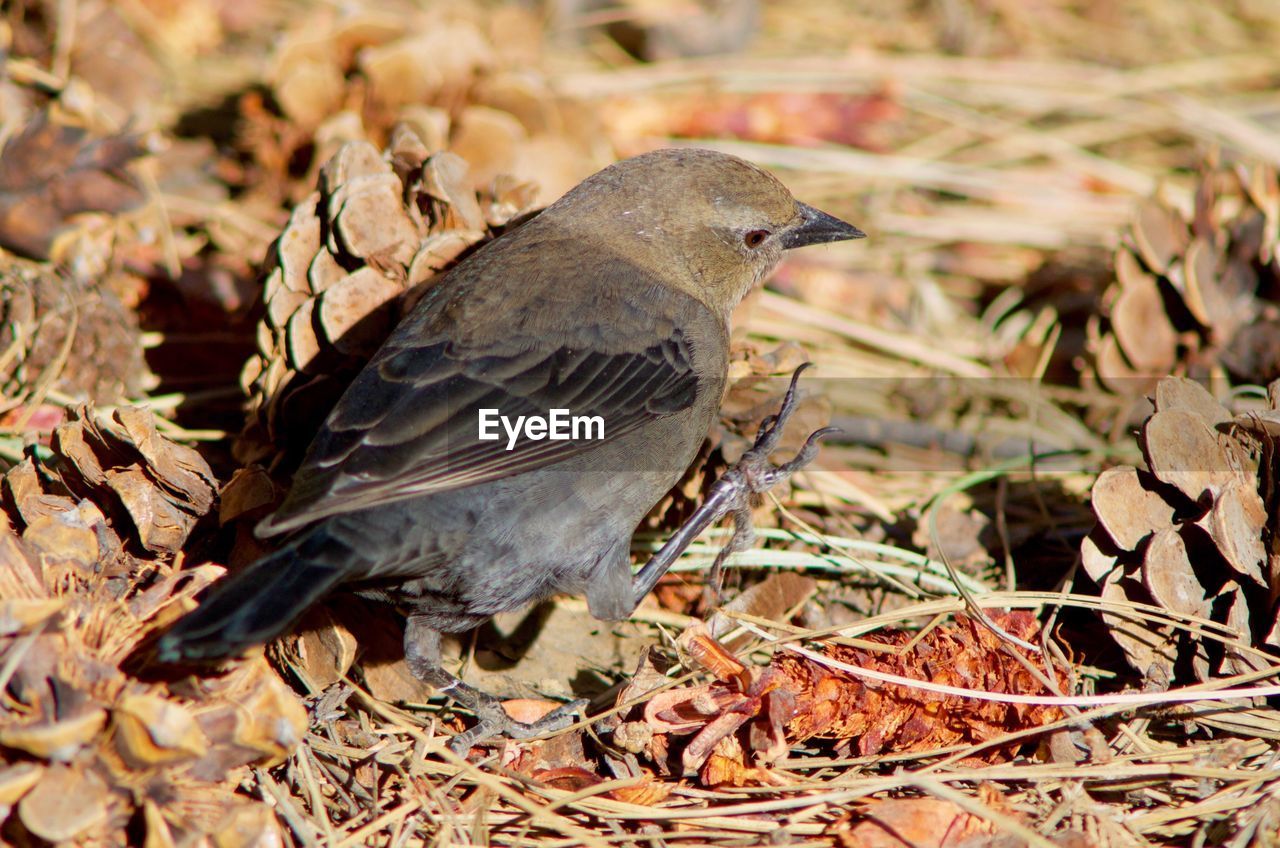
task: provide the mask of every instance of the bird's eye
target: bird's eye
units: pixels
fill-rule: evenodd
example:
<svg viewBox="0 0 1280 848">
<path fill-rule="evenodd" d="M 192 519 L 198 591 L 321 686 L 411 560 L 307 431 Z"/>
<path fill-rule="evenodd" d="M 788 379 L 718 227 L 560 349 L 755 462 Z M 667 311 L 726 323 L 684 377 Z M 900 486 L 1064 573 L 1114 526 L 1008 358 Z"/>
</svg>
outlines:
<svg viewBox="0 0 1280 848">
<path fill-rule="evenodd" d="M 770 235 L 770 231 L 761 229 L 751 231 L 745 234 L 744 238 L 744 242 L 747 247 L 753 249 L 759 247 L 766 239 Z"/>
</svg>

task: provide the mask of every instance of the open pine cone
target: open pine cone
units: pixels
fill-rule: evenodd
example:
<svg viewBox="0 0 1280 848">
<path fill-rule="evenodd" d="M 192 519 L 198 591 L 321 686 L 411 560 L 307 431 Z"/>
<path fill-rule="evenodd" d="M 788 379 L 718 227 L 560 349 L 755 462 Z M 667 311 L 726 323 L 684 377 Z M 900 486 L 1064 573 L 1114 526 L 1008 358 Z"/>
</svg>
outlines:
<svg viewBox="0 0 1280 848">
<path fill-rule="evenodd" d="M 1157 384 L 1154 401 L 1156 411 L 1143 423 L 1141 441 L 1147 468 L 1119 467 L 1102 472 L 1091 491 L 1098 524 L 1082 545 L 1082 565 L 1108 600 L 1156 605 L 1178 615 L 1213 620 L 1237 632 L 1246 646 L 1280 648 L 1280 627 L 1274 602 L 1280 591 L 1280 551 L 1275 547 L 1280 469 L 1272 443 L 1280 428 L 1280 384 L 1273 384 L 1271 411 L 1233 416 L 1195 381 L 1169 376 Z M 1171 638 L 1170 628 L 1118 613 L 1104 613 L 1110 631 L 1135 669 L 1161 682 L 1170 682 L 1187 670 L 1199 681 L 1216 674 L 1236 674 L 1268 664 L 1247 650 L 1225 649 L 1217 642 L 1190 638 L 1181 629 L 1178 641 Z"/>
<path fill-rule="evenodd" d="M 1149 392 L 1160 377 L 1173 372 L 1200 379 L 1222 368 L 1240 381 L 1265 384 L 1280 376 L 1280 311 L 1274 299 L 1280 292 L 1280 180 L 1274 167 L 1262 166 L 1207 170 L 1196 189 L 1194 218 L 1188 223 L 1176 209 L 1156 199 L 1143 204 L 1114 260 L 1116 279 L 1104 295 L 1102 316 L 1088 327 L 1095 375 L 1108 390 L 1134 398 Z"/>
<path fill-rule="evenodd" d="M 159 435 L 151 412 L 133 407 L 117 408 L 110 421 L 83 408 L 69 412 L 69 420 L 53 430 L 51 460 L 24 459 L 4 475 L 1 487 L 4 510 L 28 542 L 43 547 L 34 537 L 49 532 L 50 556 L 84 551 L 82 566 L 91 567 L 99 556 L 115 557 L 125 550 L 169 557 L 180 551 L 198 521 L 212 510 L 218 485 L 209 467 L 196 451 Z"/>
<path fill-rule="evenodd" d="M 25 459 L 4 475 L 0 516 L 0 661 L 6 666 L 6 709 L 0 712 L 0 744 L 6 764 L 0 771 L 0 829 L 17 844 L 124 845 L 139 839 L 141 827 L 148 845 L 195 844 L 208 835 L 212 844 L 275 844 L 282 838 L 270 808 L 235 795 L 235 787 L 252 765 L 281 762 L 305 734 L 308 719 L 300 702 L 261 657 L 232 663 L 221 677 L 165 683 L 140 679 L 132 656 L 144 642 L 194 606 L 192 598 L 224 571 L 217 565 L 183 567 L 179 555 L 195 525 L 213 509 L 217 482 L 199 454 L 160 435 L 149 411 L 125 407 L 108 418 L 80 409 L 55 430 L 49 459 Z"/>
</svg>

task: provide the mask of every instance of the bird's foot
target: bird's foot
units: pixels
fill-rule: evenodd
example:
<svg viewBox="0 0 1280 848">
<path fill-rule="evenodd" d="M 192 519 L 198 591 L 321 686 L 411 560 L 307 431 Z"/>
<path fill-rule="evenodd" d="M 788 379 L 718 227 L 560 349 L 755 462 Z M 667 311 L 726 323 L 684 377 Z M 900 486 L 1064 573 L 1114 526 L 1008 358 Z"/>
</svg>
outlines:
<svg viewBox="0 0 1280 848">
<path fill-rule="evenodd" d="M 499 736 L 517 740 L 526 739 L 562 730 L 572 724 L 582 713 L 588 703 L 587 699 L 578 699 L 555 708 L 536 721 L 529 723 L 517 721 L 508 714 L 500 702 L 485 693 L 486 701 L 472 706 L 478 720 L 477 724 L 469 729 L 452 737 L 447 746 L 458 756 L 465 757 L 472 746 Z"/>
<path fill-rule="evenodd" d="M 770 489 L 810 463 L 816 456 L 820 440 L 826 436 L 839 431 L 836 427 L 825 427 L 811 433 L 793 459 L 775 467 L 768 458 L 777 448 L 786 425 L 798 406 L 797 386 L 800 376 L 812 364 L 805 362 L 794 371 L 787 391 L 778 412 L 763 419 L 752 447 L 744 453 L 735 466 L 725 473 L 717 484 L 727 482 L 747 494 L 760 494 Z"/>
<path fill-rule="evenodd" d="M 455 754 L 464 758 L 472 746 L 497 736 L 505 736 L 512 739 L 525 739 L 561 730 L 570 725 L 576 716 L 582 714 L 588 702 L 582 698 L 557 707 L 536 721 L 528 723 L 517 721 L 508 714 L 498 698 L 466 683 L 441 666 L 440 632 L 432 627 L 427 617 L 412 613 L 408 619 L 404 642 L 406 663 L 414 676 L 475 714 L 478 720 L 475 726 L 453 737 L 447 744 Z"/>
<path fill-rule="evenodd" d="M 751 513 L 751 496 L 765 493 L 809 464 L 817 455 L 820 441 L 827 435 L 838 432 L 838 428 L 826 427 L 812 432 L 792 459 L 779 465 L 772 464 L 768 459 L 778 446 L 785 427 L 798 405 L 797 387 L 800 376 L 811 363 L 803 363 L 793 373 L 789 387 L 778 412 L 768 416 L 762 421 L 753 445 L 716 483 L 708 500 L 721 503 L 720 515 L 733 514 L 734 532 L 728 543 L 718 553 L 709 574 L 708 584 L 715 604 L 721 602 L 722 567 L 730 555 L 748 549 L 754 542 L 755 537 Z"/>
<path fill-rule="evenodd" d="M 709 581 L 718 604 L 720 576 L 724 562 L 731 554 L 749 548 L 754 538 L 751 516 L 751 496 L 764 493 L 810 463 L 816 455 L 822 438 L 839 430 L 832 427 L 822 428 L 810 434 L 801 448 L 791 460 L 776 466 L 769 462 L 769 456 L 777 447 L 786 424 L 798 405 L 797 388 L 799 377 L 810 364 L 804 363 L 793 373 L 788 390 L 778 413 L 764 418 L 753 446 L 711 488 L 703 503 L 633 577 L 631 607 L 638 606 L 672 564 L 703 530 L 730 513 L 734 518 L 734 533 L 728 544 L 721 550 L 712 566 Z"/>
</svg>

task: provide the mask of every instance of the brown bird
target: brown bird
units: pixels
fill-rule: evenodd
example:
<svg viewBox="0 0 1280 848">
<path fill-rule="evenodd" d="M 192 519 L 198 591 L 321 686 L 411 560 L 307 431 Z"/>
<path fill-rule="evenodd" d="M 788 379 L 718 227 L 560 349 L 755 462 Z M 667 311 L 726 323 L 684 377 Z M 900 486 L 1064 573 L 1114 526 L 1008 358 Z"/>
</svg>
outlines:
<svg viewBox="0 0 1280 848">
<path fill-rule="evenodd" d="M 398 604 L 408 613 L 404 652 L 411 672 L 474 711 L 480 723 L 450 743 L 457 751 L 498 732 L 521 738 L 565 725 L 578 701 L 529 726 L 512 721 L 495 698 L 464 683 L 440 665 L 440 633 L 471 629 L 492 615 L 560 592 L 585 593 L 591 614 L 602 619 L 626 618 L 695 535 L 728 512 L 736 515 L 738 548 L 749 538 L 748 494 L 766 489 L 813 457 L 820 430 L 792 462 L 776 468 L 766 461 L 794 403 L 795 381 L 781 412 L 765 423 L 755 448 L 717 483 L 707 502 L 650 562 L 633 575 L 629 560 L 630 539 L 639 522 L 686 471 L 717 414 L 726 382 L 730 314 L 743 297 L 773 269 L 788 248 L 863 237 L 859 229 L 795 200 L 775 177 L 742 159 L 706 150 L 668 148 L 619 162 L 585 180 L 527 223 L 490 243 L 462 262 L 427 292 L 344 393 L 314 440 L 282 506 L 256 529 L 261 537 L 282 539 L 280 549 L 215 585 L 201 605 L 160 639 L 157 655 L 164 661 L 219 659 L 281 635 L 311 605 L 338 585 Z M 585 425 L 576 438 L 553 438 L 548 424 L 482 439 L 482 421 L 554 419 L 553 410 L 602 424 L 602 433 Z"/>
</svg>

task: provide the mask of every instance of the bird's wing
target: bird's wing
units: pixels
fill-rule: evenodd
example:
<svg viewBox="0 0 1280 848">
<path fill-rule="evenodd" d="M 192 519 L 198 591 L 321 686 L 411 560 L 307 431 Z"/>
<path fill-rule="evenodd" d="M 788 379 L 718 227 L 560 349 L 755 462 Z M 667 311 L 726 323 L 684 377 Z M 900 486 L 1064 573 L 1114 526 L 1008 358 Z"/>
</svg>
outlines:
<svg viewBox="0 0 1280 848">
<path fill-rule="evenodd" d="M 613 441 L 652 420 L 693 406 L 699 385 L 687 339 L 678 329 L 658 339 L 619 345 L 596 332 L 586 337 L 597 342 L 549 349 L 534 342 L 513 352 L 478 357 L 439 337 L 405 345 L 402 340 L 385 350 L 356 378 L 318 434 L 283 506 L 257 529 L 260 536 L 275 535 L 326 517 L 499 479 L 551 465 Z M 521 415 L 547 415 L 550 409 L 566 409 L 574 416 L 601 416 L 603 439 L 531 440 L 523 437 L 509 450 L 507 434 L 499 424 L 497 440 L 479 440 L 479 409 L 493 409 L 512 420 Z"/>
</svg>

